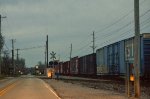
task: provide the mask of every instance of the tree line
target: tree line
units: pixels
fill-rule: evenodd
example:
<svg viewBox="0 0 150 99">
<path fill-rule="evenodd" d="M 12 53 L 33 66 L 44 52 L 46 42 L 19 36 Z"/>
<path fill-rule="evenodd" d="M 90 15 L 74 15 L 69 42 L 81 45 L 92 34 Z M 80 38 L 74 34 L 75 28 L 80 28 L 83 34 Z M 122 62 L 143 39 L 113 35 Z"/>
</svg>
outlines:
<svg viewBox="0 0 150 99">
<path fill-rule="evenodd" d="M 15 74 L 21 74 L 25 73 L 25 59 L 21 58 L 17 59 L 14 59 L 15 65 L 14 67 L 12 64 L 12 59 L 9 55 L 9 54 L 8 50 L 5 50 L 3 49 L 5 40 L 4 41 L 4 36 L 3 38 L 2 33 L 0 33 L 0 76 L 4 75 L 5 76 L 11 76 Z M 3 57 L 2 55 L 3 53 Z"/>
</svg>

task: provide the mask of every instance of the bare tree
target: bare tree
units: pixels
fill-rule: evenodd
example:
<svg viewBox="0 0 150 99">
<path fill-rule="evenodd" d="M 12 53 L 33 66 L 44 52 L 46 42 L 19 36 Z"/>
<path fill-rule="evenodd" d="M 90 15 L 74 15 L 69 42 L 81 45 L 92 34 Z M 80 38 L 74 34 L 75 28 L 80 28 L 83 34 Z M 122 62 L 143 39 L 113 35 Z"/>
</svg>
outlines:
<svg viewBox="0 0 150 99">
<path fill-rule="evenodd" d="M 0 31 L 0 76 L 1 74 L 1 64 L 2 66 L 1 62 L 2 62 L 1 54 L 4 43 L 4 39 Z"/>
</svg>

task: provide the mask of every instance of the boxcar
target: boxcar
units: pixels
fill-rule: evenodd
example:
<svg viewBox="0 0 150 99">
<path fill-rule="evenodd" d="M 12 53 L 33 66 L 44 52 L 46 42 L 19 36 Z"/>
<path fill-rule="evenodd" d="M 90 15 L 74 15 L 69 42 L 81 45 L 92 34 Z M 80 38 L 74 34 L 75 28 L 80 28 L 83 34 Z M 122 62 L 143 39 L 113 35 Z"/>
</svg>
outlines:
<svg viewBox="0 0 150 99">
<path fill-rule="evenodd" d="M 67 61 L 63 63 L 63 75 L 70 75 L 70 61 Z"/>
<path fill-rule="evenodd" d="M 79 69 L 78 62 L 78 55 L 77 57 L 71 58 L 70 63 L 70 74 L 73 75 L 78 75 L 79 74 L 78 67 Z"/>
<path fill-rule="evenodd" d="M 110 75 L 111 74 L 118 74 L 119 72 L 119 65 L 118 67 L 119 63 L 117 59 L 114 58 L 116 58 L 115 55 L 118 57 L 118 55 L 118 46 L 119 48 L 118 43 L 113 43 L 115 44 L 112 44 L 108 46 L 107 47 L 108 51 L 107 49 L 107 58 L 109 70 Z M 117 50 L 117 51 L 114 51 L 116 50 Z M 116 54 L 115 52 L 117 52 Z"/>
<path fill-rule="evenodd" d="M 105 47 L 98 49 L 96 52 L 96 56 L 97 70 L 97 75 L 107 75 L 109 72 L 107 62 L 107 47 Z"/>
<path fill-rule="evenodd" d="M 141 61 L 140 68 L 139 66 L 141 76 L 148 77 L 150 77 L 150 33 L 145 33 L 141 35 L 140 40 L 141 47 L 140 48 L 140 63 Z M 133 38 L 126 39 L 125 42 L 125 50 L 126 52 L 125 57 L 125 61 L 129 63 L 130 64 L 134 64 L 134 43 L 133 45 L 134 41 L 134 38 L 132 37 Z"/>
<path fill-rule="evenodd" d="M 95 54 L 91 54 L 84 56 L 80 57 L 79 60 L 79 73 L 80 75 L 89 76 L 94 76 L 96 73 L 96 54 L 94 53 Z"/>
<path fill-rule="evenodd" d="M 97 75 L 121 75 L 125 73 L 125 69 L 124 56 L 124 41 L 119 41 L 121 42 L 117 42 L 104 47 L 99 49 L 96 51 L 97 61 Z"/>
<path fill-rule="evenodd" d="M 63 74 L 63 62 L 59 62 L 59 74 Z"/>
<path fill-rule="evenodd" d="M 133 65 L 134 61 L 134 37 L 133 37 L 126 39 L 106 46 L 101 48 L 96 51 L 97 63 L 97 75 L 103 74 L 108 75 L 124 75 L 126 71 L 126 66 L 130 64 Z M 140 45 L 141 43 L 140 50 L 140 61 L 141 63 L 139 68 L 140 70 L 141 76 L 150 77 L 150 33 L 143 33 L 145 34 L 141 34 L 140 39 Z"/>
<path fill-rule="evenodd" d="M 143 69 L 143 75 L 146 77 L 150 78 L 150 34 L 146 33 L 148 34 L 144 34 L 142 38 L 141 37 L 142 41 L 142 47 L 141 45 L 142 50 L 141 48 L 142 53 L 141 54 L 142 56 L 141 59 L 142 57 L 141 62 L 142 60 L 141 64 L 143 65 L 142 71 Z"/>
</svg>

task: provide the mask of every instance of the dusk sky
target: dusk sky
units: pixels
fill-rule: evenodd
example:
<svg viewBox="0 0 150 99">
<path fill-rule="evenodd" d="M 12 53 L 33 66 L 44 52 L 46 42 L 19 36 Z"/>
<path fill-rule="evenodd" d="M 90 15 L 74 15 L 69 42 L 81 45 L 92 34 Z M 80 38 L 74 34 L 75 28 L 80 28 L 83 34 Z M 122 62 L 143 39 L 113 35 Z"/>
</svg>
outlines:
<svg viewBox="0 0 150 99">
<path fill-rule="evenodd" d="M 46 35 L 50 36 L 49 37 L 49 54 L 53 51 L 57 53 L 56 57 L 60 56 L 61 61 L 69 60 L 70 46 L 71 42 L 73 46 L 72 57 L 81 56 L 92 53 L 92 48 L 89 47 L 92 46 L 92 32 L 95 31 L 95 37 L 96 49 L 118 41 L 130 37 L 134 35 L 134 0 L 0 0 L 0 15 L 8 17 L 2 19 L 2 34 L 5 38 L 5 43 L 4 50 L 7 50 L 7 46 L 10 51 L 10 57 L 11 55 L 11 39 L 16 39 L 15 44 L 14 42 L 15 49 L 19 48 L 19 49 L 36 47 L 41 46 L 44 47 L 27 50 L 19 50 L 19 58 L 25 58 L 27 67 L 35 66 L 41 60 L 44 64 L 45 58 L 45 53 L 44 55 L 45 49 Z M 150 0 L 140 0 L 140 25 L 141 33 L 150 33 Z"/>
</svg>

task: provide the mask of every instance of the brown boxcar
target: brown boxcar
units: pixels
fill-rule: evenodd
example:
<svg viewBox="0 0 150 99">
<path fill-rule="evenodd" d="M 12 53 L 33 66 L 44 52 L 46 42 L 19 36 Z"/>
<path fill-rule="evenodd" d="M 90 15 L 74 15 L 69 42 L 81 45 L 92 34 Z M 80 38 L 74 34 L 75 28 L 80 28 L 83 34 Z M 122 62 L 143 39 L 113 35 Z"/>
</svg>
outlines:
<svg viewBox="0 0 150 99">
<path fill-rule="evenodd" d="M 78 63 L 78 56 L 73 58 L 72 58 L 70 62 L 70 75 L 78 75 L 79 72 L 78 71 L 79 68 Z"/>
<path fill-rule="evenodd" d="M 88 76 L 86 77 L 91 76 L 95 76 L 96 74 L 96 54 L 94 53 L 95 54 L 91 54 L 84 56 L 80 57 L 79 60 L 79 74 L 83 76 Z"/>
<path fill-rule="evenodd" d="M 63 72 L 62 71 L 63 74 L 64 75 L 70 75 L 70 61 L 67 61 L 63 63 L 63 70 L 62 68 Z"/>
<path fill-rule="evenodd" d="M 63 62 L 59 62 L 59 74 L 63 74 Z"/>
</svg>

